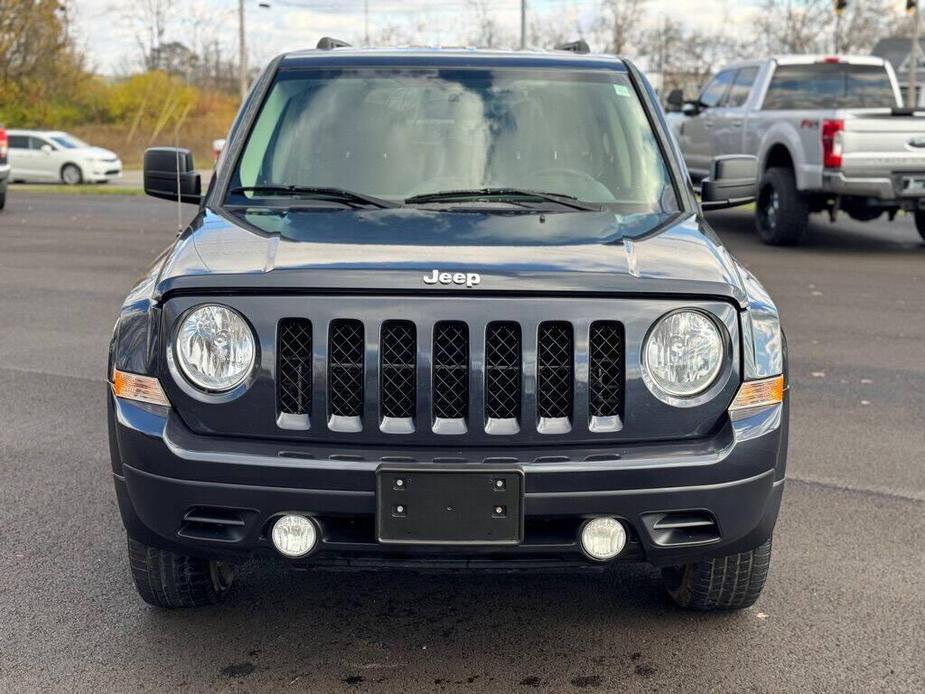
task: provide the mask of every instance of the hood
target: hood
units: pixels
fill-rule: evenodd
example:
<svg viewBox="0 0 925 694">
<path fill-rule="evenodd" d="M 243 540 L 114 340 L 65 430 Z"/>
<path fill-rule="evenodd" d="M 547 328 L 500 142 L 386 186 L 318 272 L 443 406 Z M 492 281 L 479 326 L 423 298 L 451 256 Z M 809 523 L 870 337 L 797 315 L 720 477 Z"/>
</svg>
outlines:
<svg viewBox="0 0 925 694">
<path fill-rule="evenodd" d="M 745 296 L 736 263 L 705 223 L 693 215 L 673 215 L 654 220 L 652 215 L 619 216 L 610 211 L 554 214 L 507 214 L 402 208 L 386 210 L 318 211 L 287 214 L 265 211 L 244 216 L 205 208 L 165 258 L 155 287 L 155 295 L 213 290 L 274 291 L 407 292 L 552 293 L 697 295 L 723 297 L 744 305 Z M 477 287 L 428 285 L 422 280 L 434 270 L 480 274 Z"/>
<path fill-rule="evenodd" d="M 77 152 L 83 156 L 93 159 L 117 159 L 118 155 L 111 151 L 103 148 L 92 146 L 87 147 L 81 147 L 70 151 Z"/>
</svg>

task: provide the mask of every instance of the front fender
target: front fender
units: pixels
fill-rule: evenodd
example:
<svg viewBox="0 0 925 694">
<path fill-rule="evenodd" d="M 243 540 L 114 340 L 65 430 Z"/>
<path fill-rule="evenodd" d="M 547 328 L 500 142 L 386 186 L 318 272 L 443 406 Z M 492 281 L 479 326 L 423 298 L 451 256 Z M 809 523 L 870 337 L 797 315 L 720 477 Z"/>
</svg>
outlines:
<svg viewBox="0 0 925 694">
<path fill-rule="evenodd" d="M 158 278 L 171 249 L 167 248 L 155 261 L 143 277 L 137 282 L 124 301 L 114 326 L 109 349 L 107 375 L 107 380 L 111 381 L 114 369 L 137 374 L 156 375 L 156 356 L 157 330 L 160 320 L 160 305 L 155 296 L 155 290 Z"/>
</svg>

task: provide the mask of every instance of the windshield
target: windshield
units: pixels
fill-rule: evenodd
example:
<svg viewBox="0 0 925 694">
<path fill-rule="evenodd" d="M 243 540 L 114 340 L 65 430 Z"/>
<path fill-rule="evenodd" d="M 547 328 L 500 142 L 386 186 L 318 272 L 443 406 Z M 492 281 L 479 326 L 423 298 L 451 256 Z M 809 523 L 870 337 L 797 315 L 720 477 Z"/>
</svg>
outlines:
<svg viewBox="0 0 925 694">
<path fill-rule="evenodd" d="M 764 101 L 763 110 L 827 109 L 848 108 L 890 108 L 898 105 L 886 67 L 879 65 L 866 65 L 839 63 L 816 63 L 797 65 L 780 65 L 775 71 Z"/>
<path fill-rule="evenodd" d="M 593 203 L 622 214 L 675 213 L 678 205 L 663 156 L 636 93 L 625 74 L 616 72 L 410 68 L 406 69 L 304 70 L 282 73 L 266 98 L 232 178 L 228 203 L 245 203 L 252 199 L 270 200 L 266 187 L 313 187 L 336 188 L 394 201 L 446 191 L 492 190 L 501 198 L 512 190 L 551 193 Z M 460 198 L 409 200 L 408 205 L 460 205 Z M 551 204 L 537 197 L 532 204 Z M 562 205 L 562 212 L 581 212 Z"/>
<path fill-rule="evenodd" d="M 57 134 L 50 136 L 50 139 L 59 146 L 65 149 L 74 149 L 88 146 L 87 144 L 75 137 L 67 134 Z"/>
</svg>

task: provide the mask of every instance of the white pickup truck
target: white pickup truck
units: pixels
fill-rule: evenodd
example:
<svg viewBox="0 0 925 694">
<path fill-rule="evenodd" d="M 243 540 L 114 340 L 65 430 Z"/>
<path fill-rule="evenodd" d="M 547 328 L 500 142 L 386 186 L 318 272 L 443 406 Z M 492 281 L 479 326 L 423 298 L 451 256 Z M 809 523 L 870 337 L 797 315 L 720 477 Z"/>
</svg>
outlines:
<svg viewBox="0 0 925 694">
<path fill-rule="evenodd" d="M 694 101 L 684 102 L 679 91 L 669 94 L 669 119 L 694 181 L 706 176 L 713 157 L 729 154 L 757 155 L 762 175 L 756 209 L 756 229 L 763 242 L 778 245 L 798 244 L 807 229 L 809 213 L 827 211 L 833 220 L 839 210 L 860 221 L 874 220 L 885 213 L 891 221 L 900 209 L 914 213 L 918 232 L 925 238 L 925 119 L 902 107 L 902 97 L 891 65 L 881 59 L 868 56 L 811 56 L 801 55 L 738 63 L 720 70 Z"/>
</svg>

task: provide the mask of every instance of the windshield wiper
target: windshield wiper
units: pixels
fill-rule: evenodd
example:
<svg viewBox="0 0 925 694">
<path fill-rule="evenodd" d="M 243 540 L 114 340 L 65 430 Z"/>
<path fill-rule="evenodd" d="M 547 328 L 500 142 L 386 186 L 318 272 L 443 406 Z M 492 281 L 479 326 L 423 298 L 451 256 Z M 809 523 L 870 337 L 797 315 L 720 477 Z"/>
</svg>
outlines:
<svg viewBox="0 0 925 694">
<path fill-rule="evenodd" d="M 373 196 L 348 190 L 344 188 L 289 185 L 257 185 L 231 188 L 230 193 L 235 194 L 251 193 L 306 198 L 316 197 L 325 198 L 348 203 L 369 205 L 380 208 L 392 208 L 399 207 L 398 203 Z"/>
<path fill-rule="evenodd" d="M 437 202 L 446 202 L 461 199 L 474 199 L 485 198 L 514 200 L 521 198 L 552 202 L 575 209 L 585 211 L 600 211 L 602 206 L 580 201 L 575 197 L 567 194 L 546 192 L 506 187 L 485 188 L 466 190 L 450 190 L 416 195 L 406 199 L 405 204 Z"/>
</svg>

